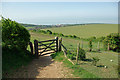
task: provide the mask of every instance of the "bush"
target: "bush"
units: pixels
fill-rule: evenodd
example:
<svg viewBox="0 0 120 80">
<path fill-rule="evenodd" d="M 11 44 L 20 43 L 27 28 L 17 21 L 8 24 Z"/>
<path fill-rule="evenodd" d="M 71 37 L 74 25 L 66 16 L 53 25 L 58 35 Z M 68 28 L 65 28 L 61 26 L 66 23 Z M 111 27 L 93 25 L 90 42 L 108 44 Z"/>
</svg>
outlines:
<svg viewBox="0 0 120 80">
<path fill-rule="evenodd" d="M 52 31 L 48 30 L 47 29 L 46 33 L 51 34 L 52 34 Z"/>
<path fill-rule="evenodd" d="M 67 36 L 72 38 L 74 36 L 71 35 L 69 35 Z"/>
<path fill-rule="evenodd" d="M 80 48 L 79 51 L 78 59 L 80 60 L 84 60 L 86 57 L 86 53 L 84 49 Z"/>
<path fill-rule="evenodd" d="M 75 35 L 73 35 L 73 38 L 77 38 L 77 36 Z"/>
<path fill-rule="evenodd" d="M 24 51 L 27 47 L 28 43 L 30 40 L 30 35 L 28 31 L 21 25 L 14 21 L 12 21 L 9 19 L 2 18 L 1 23 L 2 21 L 2 42 L 6 45 L 4 46 L 9 46 L 11 48 L 17 47 L 21 49 L 24 49 Z"/>
<path fill-rule="evenodd" d="M 60 36 L 64 36 L 61 32 L 59 35 Z"/>
<path fill-rule="evenodd" d="M 111 34 L 107 36 L 104 40 L 104 46 L 107 47 L 108 45 L 107 44 L 109 43 L 111 51 L 112 50 L 118 52 L 120 52 L 120 34 L 118 33 L 111 33 Z"/>
</svg>

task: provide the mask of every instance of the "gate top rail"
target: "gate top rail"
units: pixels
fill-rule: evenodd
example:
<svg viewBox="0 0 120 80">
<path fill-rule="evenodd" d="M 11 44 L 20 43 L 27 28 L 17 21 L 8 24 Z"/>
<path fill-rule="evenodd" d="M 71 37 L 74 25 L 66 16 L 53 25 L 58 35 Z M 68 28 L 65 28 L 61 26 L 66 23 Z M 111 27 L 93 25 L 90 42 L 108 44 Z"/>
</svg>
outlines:
<svg viewBox="0 0 120 80">
<path fill-rule="evenodd" d="M 51 40 L 39 41 L 38 43 L 46 42 L 55 41 L 57 39 L 53 39 Z"/>
</svg>

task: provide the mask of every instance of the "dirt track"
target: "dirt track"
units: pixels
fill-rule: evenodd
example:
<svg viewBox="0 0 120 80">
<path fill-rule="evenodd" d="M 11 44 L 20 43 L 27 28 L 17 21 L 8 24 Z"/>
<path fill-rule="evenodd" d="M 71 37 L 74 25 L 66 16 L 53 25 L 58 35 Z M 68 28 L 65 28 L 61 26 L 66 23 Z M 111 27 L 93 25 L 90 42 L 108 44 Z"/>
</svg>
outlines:
<svg viewBox="0 0 120 80">
<path fill-rule="evenodd" d="M 40 59 L 35 59 L 27 66 L 21 68 L 15 71 L 12 76 L 7 76 L 10 78 L 66 78 L 71 77 L 72 79 L 72 74 L 71 74 L 67 71 L 70 71 L 65 67 L 63 67 L 62 62 L 57 62 L 52 60 L 50 56 L 42 56 L 40 57 L 38 58 Z"/>
</svg>

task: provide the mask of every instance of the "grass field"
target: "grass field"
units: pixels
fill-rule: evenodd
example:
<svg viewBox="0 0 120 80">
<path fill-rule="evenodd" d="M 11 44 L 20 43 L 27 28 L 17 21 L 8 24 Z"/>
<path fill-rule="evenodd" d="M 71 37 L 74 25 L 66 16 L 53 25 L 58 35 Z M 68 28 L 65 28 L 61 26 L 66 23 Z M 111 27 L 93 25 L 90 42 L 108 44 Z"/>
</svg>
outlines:
<svg viewBox="0 0 120 80">
<path fill-rule="evenodd" d="M 97 52 L 97 42 L 93 42 L 93 52 L 88 52 L 89 48 L 88 45 L 88 41 L 83 41 L 83 49 L 85 49 L 86 53 L 87 59 L 92 59 L 92 57 L 98 57 L 100 60 L 97 65 L 104 65 L 109 67 L 106 69 L 103 67 L 96 67 L 90 64 L 92 63 L 89 61 L 79 61 L 79 65 L 78 66 L 84 69 L 86 70 L 84 71 L 86 71 L 93 74 L 94 75 L 95 75 L 100 78 L 116 78 L 118 77 L 117 73 L 118 59 L 118 53 L 111 51 L 104 51 L 102 43 L 101 44 L 100 48 L 101 48 L 102 51 L 101 52 Z M 63 37 L 63 43 L 67 49 L 71 51 L 71 52 L 75 51 L 76 51 L 76 52 L 73 53 L 75 53 L 78 52 L 75 50 L 77 49 L 77 45 L 80 41 L 81 44 L 81 40 L 67 38 Z M 38 41 L 53 39 L 55 38 L 55 36 L 46 34 L 43 34 L 35 32 L 30 32 L 31 36 L 31 40 L 33 43 L 34 39 L 40 40 Z M 85 78 L 88 76 L 82 76 L 84 77 L 80 76 L 83 78 Z M 109 60 L 113 60 L 113 62 L 112 62 Z M 76 72 L 75 75 L 77 75 Z"/>
<path fill-rule="evenodd" d="M 47 28 L 42 30 L 51 30 L 53 32 L 59 33 L 63 33 L 65 35 L 75 35 L 81 38 L 87 38 L 95 36 L 96 37 L 106 36 L 110 34 L 110 33 L 114 33 L 118 32 L 118 25 L 116 24 L 90 24 L 86 25 L 83 25 L 66 27 L 52 28 Z"/>
</svg>

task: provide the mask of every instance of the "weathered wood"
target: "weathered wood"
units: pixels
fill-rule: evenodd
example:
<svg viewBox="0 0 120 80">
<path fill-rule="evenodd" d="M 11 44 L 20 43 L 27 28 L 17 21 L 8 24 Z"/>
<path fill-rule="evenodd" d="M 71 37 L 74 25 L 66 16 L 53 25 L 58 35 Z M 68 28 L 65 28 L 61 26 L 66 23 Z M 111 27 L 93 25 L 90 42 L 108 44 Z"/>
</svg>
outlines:
<svg viewBox="0 0 120 80">
<path fill-rule="evenodd" d="M 55 41 L 57 40 L 55 39 L 50 40 L 40 41 L 38 43 L 46 42 Z"/>
<path fill-rule="evenodd" d="M 66 49 L 65 51 L 63 47 L 62 50 L 64 53 L 64 55 L 67 59 L 67 54 Z"/>
<path fill-rule="evenodd" d="M 56 47 L 54 48 L 56 48 L 56 52 L 58 52 L 58 37 L 55 37 L 56 41 L 56 44 L 55 42 Z"/>
<path fill-rule="evenodd" d="M 46 46 L 52 43 L 43 44 L 41 43 L 42 44 L 37 46 Z M 56 43 L 54 42 L 53 40 L 52 44 Z"/>
<path fill-rule="evenodd" d="M 108 42 L 108 50 L 110 50 L 110 44 Z"/>
<path fill-rule="evenodd" d="M 46 50 L 46 49 L 43 51 L 39 53 L 47 52 L 53 50 L 55 51 L 55 49 Z"/>
<path fill-rule="evenodd" d="M 98 51 L 100 51 L 100 43 L 98 41 Z"/>
<path fill-rule="evenodd" d="M 67 48 L 62 44 L 61 45 L 67 52 Z"/>
<path fill-rule="evenodd" d="M 77 65 L 78 63 L 78 59 L 80 46 L 80 43 L 78 43 L 77 51 L 76 60 Z"/>
<path fill-rule="evenodd" d="M 74 65 L 75 65 L 73 61 L 67 58 L 67 50 L 63 44 L 62 45 L 62 50 L 66 59 L 72 63 Z"/>
<path fill-rule="evenodd" d="M 49 46 L 51 47 L 46 47 L 51 49 L 55 47 L 56 46 Z M 38 50 L 42 50 L 47 48 L 38 48 Z"/>
<path fill-rule="evenodd" d="M 60 38 L 59 43 L 59 51 L 61 51 L 61 50 L 62 38 Z"/>
<path fill-rule="evenodd" d="M 67 53 L 64 49 L 63 47 L 62 50 L 66 59 L 72 63 L 74 65 L 75 65 L 73 61 L 67 58 Z"/>
<path fill-rule="evenodd" d="M 35 52 L 36 57 L 38 58 L 38 41 L 36 40 L 34 40 L 34 44 Z"/>
<path fill-rule="evenodd" d="M 55 42 L 53 41 L 51 44 L 50 42 L 48 46 L 46 46 L 46 48 L 40 53 L 42 53 L 48 48 L 53 49 L 49 46 L 51 45 Z"/>
<path fill-rule="evenodd" d="M 29 42 L 30 47 L 31 51 L 32 56 L 33 54 L 33 46 L 32 42 Z"/>
</svg>

